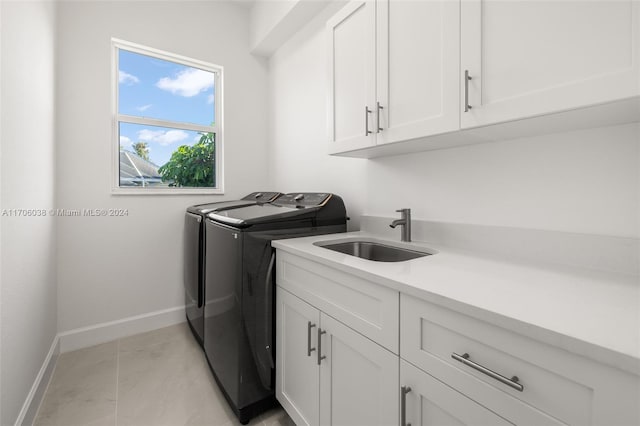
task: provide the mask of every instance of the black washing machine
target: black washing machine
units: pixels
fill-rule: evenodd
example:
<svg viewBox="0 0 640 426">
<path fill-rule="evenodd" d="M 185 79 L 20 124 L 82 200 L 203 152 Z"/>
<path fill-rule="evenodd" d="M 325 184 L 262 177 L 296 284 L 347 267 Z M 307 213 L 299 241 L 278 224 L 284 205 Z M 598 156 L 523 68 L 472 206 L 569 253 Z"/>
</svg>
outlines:
<svg viewBox="0 0 640 426">
<path fill-rule="evenodd" d="M 202 345 L 204 332 L 204 215 L 213 212 L 229 208 L 253 205 L 272 201 L 282 194 L 277 192 L 254 192 L 244 197 L 240 200 L 225 201 L 191 206 L 187 208 L 185 216 L 183 282 L 185 291 L 185 306 L 187 321 L 197 341 Z"/>
<path fill-rule="evenodd" d="M 345 232 L 347 219 L 344 203 L 339 196 L 326 193 L 293 193 L 280 196 L 274 202 L 226 209 L 207 214 L 205 221 L 205 261 L 204 348 L 207 360 L 216 380 L 241 423 L 245 424 L 252 418 L 276 404 L 275 393 L 275 251 L 271 246 L 271 241 L 286 238 Z"/>
</svg>

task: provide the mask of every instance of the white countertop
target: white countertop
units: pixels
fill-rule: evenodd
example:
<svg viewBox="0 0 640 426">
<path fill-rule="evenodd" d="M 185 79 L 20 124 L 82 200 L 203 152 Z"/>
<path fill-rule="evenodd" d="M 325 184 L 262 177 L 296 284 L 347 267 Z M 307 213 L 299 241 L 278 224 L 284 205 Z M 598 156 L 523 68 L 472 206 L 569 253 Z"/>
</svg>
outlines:
<svg viewBox="0 0 640 426">
<path fill-rule="evenodd" d="M 272 245 L 278 249 L 303 257 L 417 297 L 434 302 L 546 343 L 640 375 L 640 278 L 636 275 L 626 275 L 552 265 L 506 261 L 495 256 L 463 251 L 421 242 L 403 243 L 381 239 L 364 231 L 273 241 Z M 437 251 L 434 255 L 402 262 L 374 262 L 319 247 L 312 243 L 321 241 L 356 240 L 364 238 L 403 247 Z"/>
</svg>

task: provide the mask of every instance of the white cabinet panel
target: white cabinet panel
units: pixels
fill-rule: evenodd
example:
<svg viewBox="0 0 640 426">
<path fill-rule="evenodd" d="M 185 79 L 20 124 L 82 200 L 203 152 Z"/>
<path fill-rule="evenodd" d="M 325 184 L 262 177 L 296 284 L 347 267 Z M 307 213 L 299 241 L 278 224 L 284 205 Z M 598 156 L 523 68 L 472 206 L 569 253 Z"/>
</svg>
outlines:
<svg viewBox="0 0 640 426">
<path fill-rule="evenodd" d="M 514 424 L 522 426 L 599 425 L 640 425 L 640 377 L 593 361 L 585 354 L 568 352 L 562 345 L 563 336 L 558 336 L 559 346 L 553 346 L 510 331 L 504 323 L 499 326 L 439 304 L 401 293 L 399 304 L 397 292 L 319 263 L 278 250 L 277 284 L 276 397 L 298 425 L 397 425 L 401 410 L 400 386 L 409 386 L 411 390 L 406 396 L 406 420 L 414 425 L 501 425 Z M 395 340 L 391 350 L 378 344 L 378 340 L 387 342 L 392 336 Z"/>
<path fill-rule="evenodd" d="M 406 422 L 416 426 L 461 426 L 465 425 L 482 426 L 504 426 L 512 424 L 494 413 L 429 375 L 401 359 L 400 375 L 401 373 L 400 383 L 405 387 L 409 387 L 410 391 L 406 395 Z"/>
<path fill-rule="evenodd" d="M 276 397 L 298 426 L 306 425 L 315 426 L 319 425 L 319 377 L 316 354 L 316 333 L 320 323 L 320 314 L 318 310 L 291 294 L 278 287 L 276 297 L 277 301 L 276 368 Z M 314 350 L 309 354 L 309 348 Z"/>
<path fill-rule="evenodd" d="M 380 346 L 325 314 L 321 314 L 321 325 L 326 334 L 322 335 L 321 354 L 326 357 L 321 363 L 320 392 L 320 421 L 322 425 L 365 425 L 369 426 L 398 424 L 398 357 Z"/>
<path fill-rule="evenodd" d="M 348 156 L 373 157 L 397 154 L 592 127 L 637 122 L 640 102 L 640 2 L 636 0 L 372 0 L 349 2 L 328 24 L 329 90 L 329 153 Z"/>
<path fill-rule="evenodd" d="M 276 397 L 297 425 L 395 425 L 398 419 L 398 402 L 399 358 L 394 354 L 278 286 L 277 290 L 276 378 Z"/>
<path fill-rule="evenodd" d="M 278 253 L 276 272 L 278 285 L 300 297 L 314 306 L 395 353 L 398 353 L 399 292 L 323 265 L 286 253 Z"/>
<path fill-rule="evenodd" d="M 637 424 L 640 419 L 637 403 L 640 398 L 638 377 L 591 361 L 581 356 L 542 343 L 433 303 L 401 294 L 401 357 L 501 416 L 516 424 L 524 426 L 561 425 Z M 512 388 L 498 378 L 453 358 L 453 354 L 469 354 L 468 360 L 502 376 L 505 381 L 516 381 L 524 387 L 521 391 Z"/>
<path fill-rule="evenodd" d="M 375 134 L 372 129 L 374 119 L 373 114 L 365 111 L 374 109 L 375 99 L 375 3 L 370 1 L 350 3 L 337 14 L 327 23 L 329 70 L 329 112 L 328 117 L 330 148 L 332 152 L 349 150 L 366 147 L 375 143 Z M 367 133 L 366 124 L 371 133 Z"/>
<path fill-rule="evenodd" d="M 639 30 L 640 3 L 633 0 L 601 0 L 593 1 L 571 0 L 544 1 L 534 0 L 466 0 L 461 3 L 461 97 L 464 110 L 465 89 L 467 85 L 470 110 L 461 114 L 461 126 L 465 128 L 552 113 L 640 95 L 640 35 Z M 470 81 L 465 82 L 464 71 L 469 70 Z"/>
<path fill-rule="evenodd" d="M 378 112 L 380 116 L 380 129 L 377 135 L 377 145 L 453 131 L 459 129 L 459 95 L 460 1 L 433 1 L 377 0 L 377 98 L 382 108 Z"/>
</svg>

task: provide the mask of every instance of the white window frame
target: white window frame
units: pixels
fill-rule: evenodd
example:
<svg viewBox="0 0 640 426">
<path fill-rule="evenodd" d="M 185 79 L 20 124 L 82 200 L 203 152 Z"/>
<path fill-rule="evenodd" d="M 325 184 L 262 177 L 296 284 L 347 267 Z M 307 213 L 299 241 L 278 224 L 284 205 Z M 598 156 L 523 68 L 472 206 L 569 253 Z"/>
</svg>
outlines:
<svg viewBox="0 0 640 426">
<path fill-rule="evenodd" d="M 112 37 L 111 41 L 112 57 L 112 140 L 112 177 L 111 194 L 140 195 L 147 194 L 151 195 L 166 194 L 170 195 L 189 194 L 224 194 L 223 139 L 223 67 L 183 56 L 118 39 Z M 206 133 L 210 132 L 215 133 L 215 188 L 175 187 L 166 188 L 134 187 L 120 187 L 119 153 L 120 149 L 119 126 L 120 122 L 127 123 L 165 127 Z M 120 114 L 118 110 L 119 101 L 118 97 L 119 93 L 119 57 L 118 53 L 120 49 L 152 57 L 211 72 L 215 74 L 214 95 L 214 126 L 208 126 Z"/>
</svg>

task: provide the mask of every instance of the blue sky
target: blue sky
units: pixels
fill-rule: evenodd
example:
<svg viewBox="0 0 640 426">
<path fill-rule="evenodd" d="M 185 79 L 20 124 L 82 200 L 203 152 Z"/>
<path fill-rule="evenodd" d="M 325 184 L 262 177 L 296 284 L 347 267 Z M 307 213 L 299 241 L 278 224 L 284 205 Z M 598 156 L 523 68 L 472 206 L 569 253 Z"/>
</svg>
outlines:
<svg viewBox="0 0 640 426">
<path fill-rule="evenodd" d="M 188 123 L 211 125 L 214 120 L 214 73 L 119 49 L 119 113 L 123 114 Z M 175 129 L 125 123 L 120 123 L 120 146 L 132 151 L 131 144 L 141 141 L 148 142 L 150 160 L 158 166 L 165 164 L 169 159 L 172 152 L 182 145 L 192 145 L 201 137 L 197 132 Z"/>
</svg>

